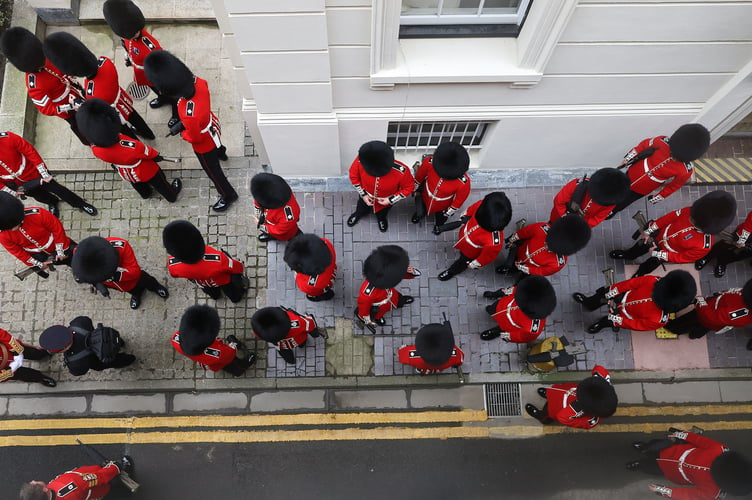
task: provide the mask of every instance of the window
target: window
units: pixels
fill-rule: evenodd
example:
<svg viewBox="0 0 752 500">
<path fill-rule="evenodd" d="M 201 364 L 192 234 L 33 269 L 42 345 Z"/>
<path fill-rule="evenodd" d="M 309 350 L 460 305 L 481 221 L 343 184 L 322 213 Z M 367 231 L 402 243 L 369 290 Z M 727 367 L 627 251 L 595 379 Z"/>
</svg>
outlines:
<svg viewBox="0 0 752 500">
<path fill-rule="evenodd" d="M 399 38 L 450 37 L 516 37 L 519 33 L 532 0 L 402 0 L 400 19 Z"/>
<path fill-rule="evenodd" d="M 389 122 L 386 142 L 397 151 L 418 150 L 430 153 L 442 142 L 456 141 L 470 150 L 480 148 L 487 129 L 492 122 L 466 121 L 460 122 Z"/>
</svg>

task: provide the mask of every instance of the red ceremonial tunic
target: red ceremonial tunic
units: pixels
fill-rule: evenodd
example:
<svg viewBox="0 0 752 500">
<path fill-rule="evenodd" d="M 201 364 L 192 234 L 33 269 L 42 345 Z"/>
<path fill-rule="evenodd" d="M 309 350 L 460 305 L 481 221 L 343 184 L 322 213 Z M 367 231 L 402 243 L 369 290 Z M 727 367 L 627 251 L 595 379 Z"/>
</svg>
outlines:
<svg viewBox="0 0 752 500">
<path fill-rule="evenodd" d="M 262 226 L 267 233 L 278 240 L 287 241 L 296 235 L 299 231 L 298 223 L 300 219 L 300 207 L 293 193 L 290 198 L 284 206 L 274 209 L 263 209 L 254 199 L 254 208 L 258 217 L 263 216 L 264 220 Z"/>
<path fill-rule="evenodd" d="M 132 290 L 136 285 L 141 276 L 142 271 L 138 263 L 134 252 L 130 244 L 126 240 L 118 238 L 109 237 L 105 238 L 116 250 L 119 256 L 119 260 L 115 275 L 111 278 L 102 282 L 105 286 L 125 292 Z"/>
<path fill-rule="evenodd" d="M 497 303 L 495 313 L 491 316 L 497 323 L 501 330 L 507 334 L 502 333 L 502 338 L 511 342 L 520 343 L 526 343 L 534 341 L 542 332 L 546 323 L 546 319 L 533 319 L 527 316 L 519 307 L 516 302 L 514 294 L 517 287 L 513 287 L 511 293 L 500 299 Z"/>
<path fill-rule="evenodd" d="M 86 98 L 100 98 L 112 106 L 127 120 L 134 111 L 132 99 L 125 90 L 120 87 L 119 83 L 117 70 L 115 65 L 111 59 L 101 56 L 98 60 L 98 70 L 96 75 L 91 79 L 86 79 L 84 86 Z"/>
<path fill-rule="evenodd" d="M 157 150 L 139 141 L 131 139 L 123 134 L 119 134 L 119 141 L 114 145 L 107 147 L 91 146 L 93 154 L 101 160 L 111 164 L 116 168 L 119 175 L 125 180 L 132 183 L 146 182 L 153 178 L 159 171 L 161 167 L 152 159 L 160 154 Z"/>
<path fill-rule="evenodd" d="M 654 239 L 659 248 L 650 253 L 663 261 L 674 263 L 689 263 L 700 259 L 709 253 L 714 243 L 714 236 L 700 231 L 690 220 L 691 206 L 668 213 L 652 223 L 649 228 L 654 235 Z"/>
<path fill-rule="evenodd" d="M 659 466 L 666 478 L 677 484 L 691 485 L 694 487 L 685 487 L 671 488 L 670 494 L 662 496 L 684 500 L 705 500 L 726 498 L 725 494 L 715 483 L 712 477 L 710 469 L 713 461 L 724 452 L 730 450 L 726 446 L 712 439 L 690 432 L 686 432 L 685 443 L 673 445 L 661 451 L 657 460 Z"/>
<path fill-rule="evenodd" d="M 515 267 L 527 274 L 546 276 L 552 275 L 560 271 L 567 264 L 567 256 L 562 256 L 548 250 L 546 243 L 546 239 L 550 225 L 547 223 L 536 223 L 524 227 L 516 232 L 520 243 L 516 253 Z"/>
<path fill-rule="evenodd" d="M 115 477 L 119 475 L 120 470 L 116 464 L 111 463 L 103 467 L 97 465 L 80 467 L 64 473 L 58 476 L 49 483 L 46 487 L 54 492 L 54 498 L 61 500 L 96 500 L 104 498 L 110 490 L 110 483 Z"/>
<path fill-rule="evenodd" d="M 415 181 L 409 168 L 401 162 L 395 160 L 394 165 L 388 174 L 378 177 L 374 177 L 367 173 L 357 157 L 356 158 L 349 169 L 349 176 L 352 184 L 361 197 L 367 194 L 375 198 L 389 198 L 390 204 L 385 206 L 375 201 L 373 206 L 374 212 L 378 212 L 388 207 L 405 198 L 413 192 L 415 185 Z"/>
<path fill-rule="evenodd" d="M 399 291 L 395 288 L 385 289 L 375 288 L 368 280 L 364 280 L 360 290 L 357 302 L 357 314 L 362 318 L 369 318 L 370 317 L 372 307 L 378 307 L 377 313 L 373 317 L 373 319 L 378 319 L 384 316 L 390 310 L 397 307 L 400 295 Z M 403 279 L 412 279 L 416 277 L 413 274 L 406 273 Z"/>
<path fill-rule="evenodd" d="M 581 203 L 580 207 L 583 212 L 582 217 L 591 228 L 596 226 L 605 220 L 616 205 L 603 206 L 592 200 L 589 190 L 586 189 Z M 554 204 L 550 216 L 549 223 L 552 223 L 563 216 L 567 214 L 567 205 L 572 199 L 577 187 L 582 181 L 582 178 L 572 180 L 564 186 L 554 198 Z"/>
<path fill-rule="evenodd" d="M 616 326 L 637 331 L 647 331 L 654 330 L 663 326 L 668 322 L 668 315 L 655 305 L 651 296 L 656 283 L 660 278 L 656 276 L 648 275 L 626 280 L 615 284 L 609 288 L 606 297 L 611 298 L 624 294 L 622 299 L 617 304 L 617 314 L 609 314 L 608 317 Z"/>
<path fill-rule="evenodd" d="M 286 337 L 275 344 L 280 349 L 285 349 L 289 350 L 304 344 L 308 337 L 308 334 L 316 329 L 316 323 L 312 318 L 301 315 L 291 310 L 286 310 L 290 323 L 290 329 Z"/>
<path fill-rule="evenodd" d="M 0 382 L 3 382 L 13 377 L 14 373 L 8 366 L 13 357 L 14 354 L 23 354 L 24 349 L 22 344 L 5 330 L 0 328 L 0 343 L 9 351 L 10 357 L 6 364 L 0 366 Z"/>
<path fill-rule="evenodd" d="M 421 374 L 432 374 L 437 373 L 452 367 L 462 365 L 464 358 L 464 352 L 457 346 L 453 346 L 452 354 L 448 361 L 444 364 L 440 366 L 436 366 L 430 365 L 424 361 L 417 352 L 415 345 L 403 345 L 398 351 L 398 358 L 400 363 L 415 367 Z"/>
<path fill-rule="evenodd" d="M 134 79 L 137 84 L 141 86 L 147 85 L 152 86 L 146 77 L 144 71 L 144 60 L 153 51 L 163 49 L 158 41 L 146 30 L 142 29 L 139 33 L 139 37 L 135 39 L 121 39 L 124 48 L 126 52 L 126 57 L 131 63 L 134 73 Z"/>
<path fill-rule="evenodd" d="M 184 278 L 188 279 L 200 287 L 219 287 L 227 284 L 231 281 L 232 275 L 243 273 L 244 267 L 242 263 L 228 256 L 223 252 L 215 249 L 209 246 L 205 246 L 203 259 L 196 264 L 190 264 L 182 262 L 171 256 L 168 257 L 168 271 L 171 276 L 177 278 Z"/>
<path fill-rule="evenodd" d="M 655 147 L 659 148 L 652 155 L 628 167 L 627 174 L 630 180 L 630 188 L 633 192 L 644 195 L 648 194 L 671 179 L 658 194 L 664 198 L 666 198 L 683 186 L 691 177 L 693 170 L 692 163 L 686 163 L 675 160 L 670 156 L 670 149 L 667 136 L 660 136 L 646 139 L 641 142 L 625 156 L 626 161 L 648 148 Z"/>
<path fill-rule="evenodd" d="M 426 207 L 426 214 L 432 214 L 449 209 L 448 215 L 458 210 L 466 200 L 471 190 L 470 177 L 464 174 L 459 179 L 443 179 L 437 174 L 432 165 L 433 155 L 424 158 L 416 173 L 415 180 L 416 189 L 422 185 L 421 197 Z"/>
<path fill-rule="evenodd" d="M 19 185 L 25 182 L 41 178 L 52 178 L 43 160 L 34 147 L 22 137 L 12 132 L 0 132 L 0 182 L 3 190 L 14 196 L 16 192 L 4 185 L 9 181 Z"/>
<path fill-rule="evenodd" d="M 188 355 L 183 352 L 179 342 L 179 330 L 172 335 L 171 342 L 173 348 L 180 353 L 198 363 L 205 369 L 209 369 L 215 373 L 231 363 L 236 356 L 237 350 L 224 342 L 221 338 L 217 337 L 213 343 L 204 349 L 203 353 L 196 355 Z"/>
<path fill-rule="evenodd" d="M 563 424 L 571 427 L 587 429 L 591 429 L 600 423 L 600 417 L 592 416 L 587 414 L 582 411 L 572 407 L 577 398 L 577 383 L 567 383 L 563 384 L 556 384 L 546 389 L 547 407 L 548 413 L 550 417 Z M 610 374 L 604 367 L 597 365 L 592 369 L 591 374 L 600 376 L 610 382 Z"/>
<path fill-rule="evenodd" d="M 752 233 L 752 211 L 750 211 L 747 216 L 743 223 L 738 226 L 735 230 L 735 234 L 737 235 L 737 244 L 741 245 L 745 245 L 749 237 Z"/>
<path fill-rule="evenodd" d="M 47 116 L 56 116 L 67 120 L 71 115 L 71 111 L 60 111 L 60 105 L 69 105 L 69 97 L 72 93 L 77 99 L 84 99 L 80 91 L 72 85 L 72 79 L 63 73 L 47 59 L 45 65 L 39 72 L 26 73 L 25 82 L 30 99 L 41 113 Z"/>
<path fill-rule="evenodd" d="M 752 315 L 750 309 L 745 303 L 742 297 L 742 288 L 734 288 L 723 292 L 715 296 L 706 297 L 703 301 L 698 302 L 695 308 L 698 319 L 703 326 L 712 330 L 717 331 L 729 326 L 738 327 L 743 327 L 752 324 Z"/>
<path fill-rule="evenodd" d="M 39 261 L 33 258 L 32 253 L 44 253 L 48 255 L 61 254 L 70 248 L 72 240 L 67 236 L 59 219 L 52 215 L 49 211 L 39 207 L 31 207 L 24 210 L 24 218 L 20 228 L 16 230 L 11 229 L 0 232 L 0 243 L 13 255 L 28 266 L 41 265 Z"/>
<path fill-rule="evenodd" d="M 310 296 L 319 296 L 323 294 L 327 288 L 332 288 L 333 286 L 337 268 L 336 261 L 336 254 L 333 245 L 329 240 L 322 238 L 325 243 L 331 252 L 332 258 L 331 262 L 327 268 L 320 274 L 316 275 L 307 275 L 295 272 L 295 277 L 296 285 L 301 291 Z"/>
<path fill-rule="evenodd" d="M 468 207 L 463 216 L 468 216 L 471 218 L 459 229 L 459 241 L 453 246 L 457 249 L 467 258 L 474 259 L 481 267 L 493 262 L 496 259 L 503 248 L 504 240 L 503 232 L 499 231 L 489 232 L 482 228 L 478 223 L 475 215 L 482 202 L 482 199 Z"/>
<path fill-rule="evenodd" d="M 181 98 L 177 101 L 178 115 L 185 129 L 181 133 L 181 137 L 191 145 L 195 153 L 203 154 L 221 146 L 220 138 L 221 134 L 220 124 L 218 118 L 211 110 L 211 98 L 208 83 L 204 80 L 194 75 L 195 94 L 189 99 Z"/>
</svg>

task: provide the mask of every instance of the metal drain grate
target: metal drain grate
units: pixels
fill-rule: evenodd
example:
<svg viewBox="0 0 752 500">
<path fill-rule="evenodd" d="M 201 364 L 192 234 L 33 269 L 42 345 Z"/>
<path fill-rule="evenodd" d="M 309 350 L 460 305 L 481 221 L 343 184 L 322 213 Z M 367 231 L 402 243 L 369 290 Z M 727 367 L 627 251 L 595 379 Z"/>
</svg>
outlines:
<svg viewBox="0 0 752 500">
<path fill-rule="evenodd" d="M 489 417 L 502 417 L 521 416 L 521 389 L 520 384 L 514 383 L 492 383 L 488 384 L 484 384 L 484 401 L 486 410 Z"/>
</svg>

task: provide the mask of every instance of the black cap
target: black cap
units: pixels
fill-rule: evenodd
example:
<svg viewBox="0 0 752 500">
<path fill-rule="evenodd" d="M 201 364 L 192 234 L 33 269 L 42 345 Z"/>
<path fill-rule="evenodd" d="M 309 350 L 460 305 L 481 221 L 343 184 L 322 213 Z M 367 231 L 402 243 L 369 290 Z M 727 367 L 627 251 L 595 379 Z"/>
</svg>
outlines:
<svg viewBox="0 0 752 500">
<path fill-rule="evenodd" d="M 98 70 L 98 59 L 81 41 L 71 34 L 66 32 L 57 32 L 47 36 L 43 44 L 46 57 L 58 68 L 64 73 L 68 75 L 82 77 L 89 77 L 95 75 Z"/>
<path fill-rule="evenodd" d="M 105 20 L 115 34 L 125 39 L 130 39 L 144 28 L 145 24 L 145 20 L 142 12 L 131 0 L 105 0 L 103 7 L 103 14 Z"/>
<path fill-rule="evenodd" d="M 251 180 L 250 188 L 251 193 L 255 200 L 262 208 L 269 209 L 273 209 L 280 208 L 287 204 L 293 195 L 290 187 L 284 179 L 280 176 L 275 174 L 262 172 L 255 175 Z"/>
<path fill-rule="evenodd" d="M 180 320 L 179 333 L 179 343 L 184 353 L 193 356 L 200 354 L 215 341 L 220 329 L 220 319 L 216 309 L 207 305 L 195 305 L 186 309 Z"/>
<path fill-rule="evenodd" d="M 512 209 L 510 201 L 504 192 L 493 192 L 486 195 L 475 213 L 475 217 L 479 225 L 485 230 L 490 232 L 503 230 L 508 224 L 512 216 Z"/>
<path fill-rule="evenodd" d="M 752 279 L 749 279 L 744 285 L 742 289 L 742 297 L 744 302 L 747 307 L 752 308 Z"/>
<path fill-rule="evenodd" d="M 73 331 L 67 327 L 62 325 L 54 325 L 44 330 L 39 338 L 39 345 L 44 349 L 50 352 L 58 352 L 62 351 L 72 343 L 73 339 Z"/>
<path fill-rule="evenodd" d="M 79 280 L 85 283 L 97 283 L 105 281 L 111 278 L 117 269 L 119 262 L 119 254 L 109 241 L 102 237 L 96 236 L 91 236 L 82 240 L 75 249 L 71 262 L 71 265 L 74 276 Z"/>
<path fill-rule="evenodd" d="M 559 255 L 566 256 L 572 255 L 586 246 L 590 239 L 592 231 L 590 227 L 582 217 L 574 214 L 567 214 L 553 222 L 550 226 L 546 239 L 546 245 L 549 250 Z"/>
<path fill-rule="evenodd" d="M 451 328 L 448 324 L 431 323 L 424 326 L 419 329 L 416 335 L 416 350 L 418 354 L 427 364 L 435 367 L 439 367 L 445 364 L 451 357 L 455 343 Z"/>
<path fill-rule="evenodd" d="M 31 73 L 39 71 L 46 63 L 42 42 L 32 33 L 26 29 L 21 27 L 11 27 L 4 32 L 0 38 L 0 49 L 7 59 L 18 69 L 24 72 Z"/>
<path fill-rule="evenodd" d="M 669 144 L 671 156 L 675 159 L 682 162 L 689 162 L 694 161 L 701 157 L 708 150 L 710 143 L 710 133 L 702 124 L 684 124 L 676 130 L 669 139 Z"/>
<path fill-rule="evenodd" d="M 174 98 L 191 98 L 195 92 L 194 77 L 193 72 L 180 60 L 172 54 L 164 50 L 152 51 L 145 59 L 144 64 L 144 69 L 147 79 L 162 93 Z"/>
<path fill-rule="evenodd" d="M 530 275 L 523 278 L 517 285 L 515 292 L 515 301 L 525 315 L 532 319 L 541 319 L 545 318 L 552 313 L 556 306 L 557 301 L 555 292 L 549 281 L 544 276 Z"/>
<path fill-rule="evenodd" d="M 588 183 L 588 191 L 594 202 L 600 205 L 605 206 L 617 205 L 626 198 L 630 190 L 630 181 L 627 175 L 623 171 L 616 168 L 603 168 L 596 171 L 591 177 Z"/>
<path fill-rule="evenodd" d="M 189 264 L 194 264 L 199 262 L 204 257 L 206 245 L 202 235 L 198 229 L 190 222 L 186 220 L 175 220 L 165 226 L 162 236 L 163 244 L 168 253 L 180 261 Z"/>
<path fill-rule="evenodd" d="M 713 461 L 710 468 L 711 476 L 718 487 L 726 493 L 735 496 L 744 496 L 752 493 L 752 463 L 748 459 L 737 452 L 729 450 L 718 455 Z"/>
<path fill-rule="evenodd" d="M 385 245 L 377 248 L 367 257 L 363 264 L 363 273 L 365 278 L 376 288 L 385 289 L 391 288 L 397 285 L 404 277 L 407 271 L 409 264 L 409 257 L 406 251 L 402 247 L 395 245 Z"/>
<path fill-rule="evenodd" d="M 602 377 L 596 376 L 591 376 L 580 382 L 577 387 L 577 400 L 581 405 L 584 412 L 591 415 L 603 418 L 608 417 L 614 414 L 617 408 L 618 402 L 618 398 L 612 385 Z"/>
<path fill-rule="evenodd" d="M 717 234 L 724 230 L 734 219 L 736 215 L 737 202 L 731 194 L 722 190 L 715 190 L 704 195 L 693 203 L 690 210 L 690 214 L 695 225 L 698 228 L 703 232 L 709 234 Z"/>
<path fill-rule="evenodd" d="M 292 270 L 307 275 L 312 276 L 320 274 L 326 270 L 332 262 L 333 256 L 329 248 L 323 239 L 314 234 L 310 233 L 308 234 L 299 234 L 287 243 L 284 254 L 284 260 Z"/>
<path fill-rule="evenodd" d="M 8 230 L 17 226 L 23 222 L 24 218 L 24 204 L 14 196 L 4 191 L 0 191 L 0 230 Z"/>
<path fill-rule="evenodd" d="M 277 342 L 285 338 L 288 334 L 291 328 L 291 324 L 290 319 L 286 311 L 279 307 L 264 307 L 256 311 L 251 318 L 251 326 L 256 335 L 268 342 Z"/>
<path fill-rule="evenodd" d="M 656 305 L 663 311 L 667 313 L 677 312 L 692 303 L 696 295 L 697 289 L 695 281 L 689 272 L 682 270 L 673 270 L 657 281 L 652 292 L 651 297 Z"/>
<path fill-rule="evenodd" d="M 433 155 L 432 164 L 435 171 L 441 178 L 448 179 L 458 179 L 469 169 L 470 159 L 468 152 L 462 145 L 456 142 L 445 142 L 438 146 Z"/>
<path fill-rule="evenodd" d="M 375 141 L 365 142 L 359 149 L 358 158 L 365 171 L 370 175 L 376 177 L 384 176 L 390 172 L 394 165 L 394 153 L 391 147 L 383 141 Z"/>
<path fill-rule="evenodd" d="M 121 124 L 118 112 L 104 100 L 97 98 L 89 98 L 81 105 L 76 114 L 76 121 L 78 128 L 90 144 L 100 147 L 109 147 L 118 143 L 121 129 Z"/>
</svg>

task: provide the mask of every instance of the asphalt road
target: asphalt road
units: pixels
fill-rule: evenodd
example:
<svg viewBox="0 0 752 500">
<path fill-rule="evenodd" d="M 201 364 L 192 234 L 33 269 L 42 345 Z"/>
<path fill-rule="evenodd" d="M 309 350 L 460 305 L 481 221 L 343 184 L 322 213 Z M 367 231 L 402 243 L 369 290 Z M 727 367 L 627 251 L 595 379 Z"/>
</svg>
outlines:
<svg viewBox="0 0 752 500">
<path fill-rule="evenodd" d="M 137 445 L 128 450 L 136 462 L 136 477 L 142 487 L 134 496 L 114 489 L 107 500 L 134 498 L 143 500 L 288 499 L 345 499 L 349 500 L 454 499 L 607 499 L 614 500 L 656 497 L 646 489 L 652 479 L 644 474 L 625 471 L 624 463 L 639 456 L 631 449 L 630 442 L 647 436 L 639 434 L 600 434 L 581 432 L 528 439 L 474 439 L 212 444 Z M 0 455 L 4 499 L 15 498 L 21 483 L 31 479 L 49 480 L 57 474 L 88 462 L 80 446 L 5 448 Z M 748 431 L 719 431 L 706 434 L 752 457 L 752 434 Z M 123 452 L 122 445 L 99 446 L 108 455 L 116 456 Z"/>
</svg>

